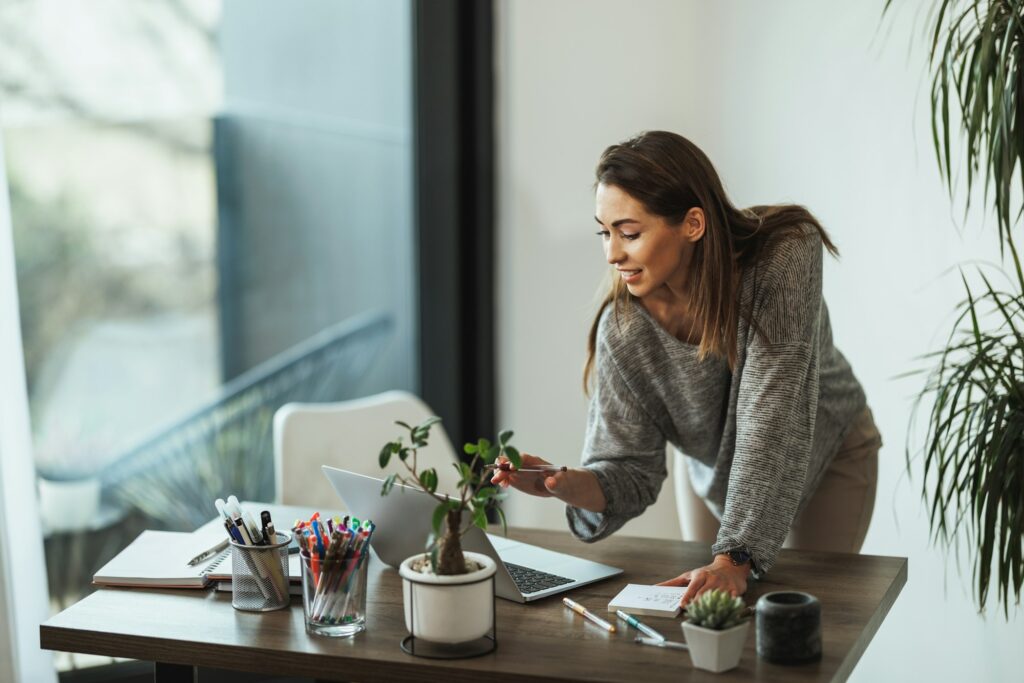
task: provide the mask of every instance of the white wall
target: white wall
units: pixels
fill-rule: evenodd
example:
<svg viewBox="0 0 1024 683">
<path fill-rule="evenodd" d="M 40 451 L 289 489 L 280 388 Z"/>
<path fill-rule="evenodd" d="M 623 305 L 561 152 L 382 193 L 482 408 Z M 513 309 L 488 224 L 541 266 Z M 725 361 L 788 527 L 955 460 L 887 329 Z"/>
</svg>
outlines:
<svg viewBox="0 0 1024 683">
<path fill-rule="evenodd" d="M 11 681 L 56 681 L 51 654 L 39 649 L 39 624 L 48 617 L 46 577 L 32 457 L 27 397 L 25 386 L 12 237 L 2 139 L 0 139 L 0 379 L 0 521 L 0 683 Z"/>
<path fill-rule="evenodd" d="M 875 516 L 863 552 L 910 557 L 909 582 L 854 673 L 853 680 L 993 680 L 1018 677 L 1024 622 L 1018 609 L 1007 624 L 993 609 L 987 619 L 977 615 L 970 598 L 970 580 L 928 545 L 927 523 L 918 491 L 920 478 L 906 479 L 904 452 L 911 401 L 922 380 L 894 378 L 943 341 L 962 287 L 952 266 L 972 258 L 998 259 L 993 226 L 972 218 L 961 234 L 935 167 L 930 138 L 923 19 L 926 3 L 900 3 L 885 24 L 880 19 L 882 4 L 803 0 L 778 3 L 667 1 L 555 0 L 501 2 L 499 17 L 499 424 L 515 428 L 519 445 L 559 463 L 578 460 L 585 421 L 585 401 L 579 387 L 585 340 L 605 266 L 593 225 L 592 171 L 602 148 L 644 129 L 669 129 L 689 137 L 709 153 L 737 205 L 791 201 L 805 204 L 824 222 L 842 252 L 842 260 L 826 265 L 825 288 L 837 342 L 865 387 L 884 439 Z M 668 484 L 657 507 L 621 533 L 673 536 L 679 532 Z M 510 500 L 510 523 L 563 526 L 560 506 L 521 497 Z"/>
</svg>

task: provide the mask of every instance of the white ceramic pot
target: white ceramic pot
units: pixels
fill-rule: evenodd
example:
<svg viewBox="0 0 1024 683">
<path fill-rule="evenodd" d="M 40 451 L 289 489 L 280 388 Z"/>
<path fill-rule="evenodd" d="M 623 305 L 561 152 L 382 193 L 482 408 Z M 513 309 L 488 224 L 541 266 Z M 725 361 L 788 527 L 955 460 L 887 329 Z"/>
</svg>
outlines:
<svg viewBox="0 0 1024 683">
<path fill-rule="evenodd" d="M 493 622 L 494 584 L 491 578 L 496 573 L 496 564 L 489 556 L 472 552 L 464 552 L 465 557 L 477 562 L 482 568 L 469 574 L 441 576 L 432 573 L 426 574 L 412 570 L 412 564 L 422 558 L 422 554 L 415 555 L 400 563 L 399 572 L 403 580 L 403 597 L 406 629 L 417 638 L 437 643 L 452 644 L 475 640 L 490 632 Z"/>
<path fill-rule="evenodd" d="M 695 667 L 717 673 L 727 671 L 738 666 L 746 642 L 749 629 L 749 619 L 727 630 L 716 630 L 697 626 L 689 622 L 682 622 L 682 628 Z"/>
</svg>

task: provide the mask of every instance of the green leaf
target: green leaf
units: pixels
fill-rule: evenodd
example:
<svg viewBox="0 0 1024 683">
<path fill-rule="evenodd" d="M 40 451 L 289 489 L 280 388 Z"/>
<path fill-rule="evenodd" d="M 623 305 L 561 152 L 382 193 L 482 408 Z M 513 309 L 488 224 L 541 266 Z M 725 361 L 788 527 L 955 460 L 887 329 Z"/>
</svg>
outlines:
<svg viewBox="0 0 1024 683">
<path fill-rule="evenodd" d="M 485 454 L 491 446 L 491 442 L 485 438 L 480 438 L 477 443 L 478 453 Z"/>
<path fill-rule="evenodd" d="M 497 445 L 493 445 L 488 448 L 483 456 L 483 461 L 487 464 L 493 463 L 501 452 L 501 447 Z"/>
<path fill-rule="evenodd" d="M 482 506 L 474 507 L 473 512 L 473 521 L 474 525 L 483 530 L 486 531 L 488 526 L 486 511 L 486 507 Z"/>
<path fill-rule="evenodd" d="M 441 532 L 441 526 L 449 509 L 448 503 L 440 503 L 435 510 L 432 517 L 432 527 L 434 534 L 440 536 Z"/>
<path fill-rule="evenodd" d="M 475 497 L 476 500 L 482 500 L 490 498 L 496 496 L 499 492 L 498 488 L 493 486 L 483 487 L 480 491 L 478 491 Z"/>
<path fill-rule="evenodd" d="M 384 480 L 381 491 L 381 496 L 387 495 L 392 489 L 398 474 L 391 474 Z"/>
<path fill-rule="evenodd" d="M 520 469 L 522 465 L 522 459 L 518 450 L 515 447 L 509 446 L 504 449 L 505 454 L 515 469 Z"/>
<path fill-rule="evenodd" d="M 463 462 L 453 463 L 453 465 L 459 474 L 459 480 L 456 485 L 460 489 L 467 483 L 474 481 L 474 474 L 468 463 Z"/>
<path fill-rule="evenodd" d="M 381 449 L 379 456 L 379 465 L 381 469 L 387 467 L 389 461 L 392 453 L 391 443 L 390 442 Z"/>
<path fill-rule="evenodd" d="M 398 454 L 400 459 L 405 462 L 411 453 L 412 451 L 409 447 L 404 447 L 399 449 Z"/>
<path fill-rule="evenodd" d="M 507 536 L 508 531 L 506 518 L 502 508 L 498 506 L 494 508 L 497 513 L 500 522 L 502 526 L 503 535 Z"/>
<path fill-rule="evenodd" d="M 436 490 L 438 482 L 438 476 L 436 470 L 433 468 L 429 468 L 422 471 L 419 476 L 419 482 L 427 492 L 434 493 Z"/>
<path fill-rule="evenodd" d="M 503 430 L 499 435 L 498 440 L 500 445 L 504 447 L 511 439 L 513 435 L 513 430 Z"/>
<path fill-rule="evenodd" d="M 470 443 L 465 443 L 463 449 L 466 454 L 474 454 L 478 452 L 478 448 L 476 444 Z"/>
<path fill-rule="evenodd" d="M 411 432 L 413 429 L 410 425 L 405 422 L 400 420 L 396 420 L 395 423 L 396 424 L 401 426 L 407 430 Z"/>
<path fill-rule="evenodd" d="M 420 423 L 416 428 L 424 432 L 428 432 L 431 427 L 435 424 L 439 423 L 443 420 L 437 416 L 431 416 Z"/>
</svg>

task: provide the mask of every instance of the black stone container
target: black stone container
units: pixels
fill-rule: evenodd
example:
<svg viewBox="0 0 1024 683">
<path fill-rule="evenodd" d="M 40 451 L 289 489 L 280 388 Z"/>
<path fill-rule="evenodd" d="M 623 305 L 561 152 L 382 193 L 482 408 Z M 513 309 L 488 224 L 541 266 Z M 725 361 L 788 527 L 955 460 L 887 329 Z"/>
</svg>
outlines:
<svg viewBox="0 0 1024 683">
<path fill-rule="evenodd" d="M 817 598 L 805 592 L 781 591 L 764 594 L 756 603 L 756 647 L 758 655 L 768 661 L 780 664 L 796 664 L 820 660 L 822 653 L 821 630 L 821 605 Z"/>
</svg>

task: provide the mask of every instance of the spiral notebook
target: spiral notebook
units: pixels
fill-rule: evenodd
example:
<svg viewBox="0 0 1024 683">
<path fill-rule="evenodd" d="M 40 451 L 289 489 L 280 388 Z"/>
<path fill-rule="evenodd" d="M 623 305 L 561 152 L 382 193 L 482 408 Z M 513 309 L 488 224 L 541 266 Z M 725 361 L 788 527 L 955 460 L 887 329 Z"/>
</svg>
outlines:
<svg viewBox="0 0 1024 683">
<path fill-rule="evenodd" d="M 189 566 L 188 561 L 215 543 L 219 539 L 209 534 L 146 530 L 98 571 L 92 578 L 95 585 L 112 586 L 178 588 L 204 588 L 210 582 L 210 576 L 230 555 L 224 552 L 216 554 L 210 559 L 195 566 Z M 224 536 L 223 527 L 219 535 Z"/>
</svg>

